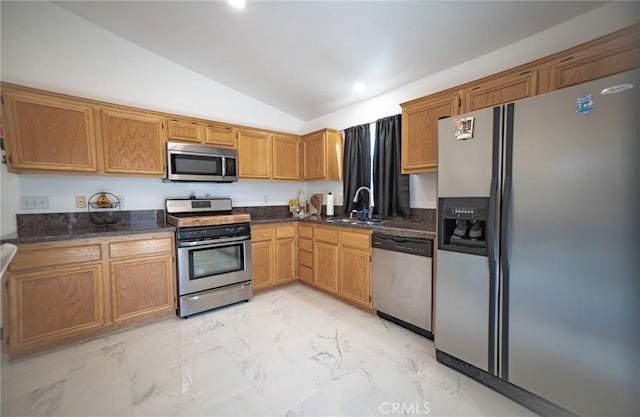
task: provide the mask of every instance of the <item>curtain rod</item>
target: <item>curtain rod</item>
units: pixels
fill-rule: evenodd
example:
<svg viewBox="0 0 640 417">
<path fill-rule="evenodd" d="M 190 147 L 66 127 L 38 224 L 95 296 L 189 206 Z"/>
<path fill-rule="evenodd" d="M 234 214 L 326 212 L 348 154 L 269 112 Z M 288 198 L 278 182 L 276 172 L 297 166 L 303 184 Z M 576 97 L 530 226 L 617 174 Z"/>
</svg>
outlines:
<svg viewBox="0 0 640 417">
<path fill-rule="evenodd" d="M 366 124 L 371 125 L 376 123 L 378 121 L 373 121 L 371 122 L 367 123 L 363 123 L 361 124 Z M 340 130 L 340 133 L 344 133 L 345 130 L 343 129 L 344 130 Z"/>
<path fill-rule="evenodd" d="M 398 115 L 401 115 L 401 113 L 393 115 L 390 116 L 387 116 L 379 118 L 375 121 L 374 121 L 367 123 L 361 123 L 363 124 L 367 124 L 371 125 L 377 123 L 377 120 L 384 119 L 382 118 L 390 117 Z M 339 133 L 344 133 L 344 129 L 339 131 L 341 132 Z"/>
</svg>

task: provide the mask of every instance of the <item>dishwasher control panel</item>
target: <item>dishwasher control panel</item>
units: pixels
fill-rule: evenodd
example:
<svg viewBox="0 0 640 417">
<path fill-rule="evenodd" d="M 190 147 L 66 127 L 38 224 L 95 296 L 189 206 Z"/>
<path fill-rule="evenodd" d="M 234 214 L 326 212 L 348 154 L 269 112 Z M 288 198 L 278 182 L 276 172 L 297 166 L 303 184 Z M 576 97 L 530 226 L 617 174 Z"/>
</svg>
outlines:
<svg viewBox="0 0 640 417">
<path fill-rule="evenodd" d="M 423 239 L 403 237 L 374 233 L 372 237 L 372 248 L 388 250 L 420 256 L 427 257 L 433 257 L 433 241 L 430 239 Z"/>
</svg>

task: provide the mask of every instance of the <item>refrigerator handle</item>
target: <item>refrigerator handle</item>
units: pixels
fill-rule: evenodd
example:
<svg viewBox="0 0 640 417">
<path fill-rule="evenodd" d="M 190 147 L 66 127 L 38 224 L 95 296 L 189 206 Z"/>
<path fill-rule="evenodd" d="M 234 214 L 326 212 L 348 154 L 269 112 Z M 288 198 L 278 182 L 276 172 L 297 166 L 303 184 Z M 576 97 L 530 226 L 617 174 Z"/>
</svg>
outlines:
<svg viewBox="0 0 640 417">
<path fill-rule="evenodd" d="M 503 199 L 501 211 L 500 234 L 500 267 L 502 279 L 501 304 L 501 356 L 500 377 L 505 380 L 508 380 L 508 363 L 509 357 L 508 353 L 509 309 L 509 229 L 508 231 L 509 224 L 510 208 L 512 197 L 513 148 L 514 138 L 513 139 L 514 109 L 514 103 L 507 105 L 506 114 L 506 118 L 504 172 L 505 176 L 503 194 Z"/>
<path fill-rule="evenodd" d="M 497 244 L 495 233 L 496 229 L 497 208 L 499 176 L 499 155 L 501 132 L 501 107 L 494 107 L 493 112 L 492 164 L 492 175 L 489 199 L 489 210 L 487 222 L 487 251 L 489 270 L 489 345 L 488 372 L 492 374 L 496 374 L 497 324 Z"/>
</svg>

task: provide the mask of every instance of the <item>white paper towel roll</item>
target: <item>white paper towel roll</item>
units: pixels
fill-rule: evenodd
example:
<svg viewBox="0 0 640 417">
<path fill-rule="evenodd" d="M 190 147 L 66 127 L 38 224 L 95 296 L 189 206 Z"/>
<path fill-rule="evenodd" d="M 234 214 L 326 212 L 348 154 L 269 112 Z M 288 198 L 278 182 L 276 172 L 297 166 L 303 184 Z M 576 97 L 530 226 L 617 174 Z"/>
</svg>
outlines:
<svg viewBox="0 0 640 417">
<path fill-rule="evenodd" d="M 326 216 L 333 216 L 334 214 L 334 197 L 332 193 L 328 193 L 326 200 Z"/>
</svg>

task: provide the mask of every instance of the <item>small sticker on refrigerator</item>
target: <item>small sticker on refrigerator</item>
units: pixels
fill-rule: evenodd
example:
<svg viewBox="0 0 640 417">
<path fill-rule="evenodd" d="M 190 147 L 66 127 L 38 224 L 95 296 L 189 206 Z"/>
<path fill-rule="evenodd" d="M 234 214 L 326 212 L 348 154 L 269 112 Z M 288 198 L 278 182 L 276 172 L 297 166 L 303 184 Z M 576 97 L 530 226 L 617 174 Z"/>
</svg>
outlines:
<svg viewBox="0 0 640 417">
<path fill-rule="evenodd" d="M 593 109 L 594 105 L 591 95 L 584 95 L 586 96 L 578 97 L 577 101 L 576 112 L 581 114 L 585 114 L 589 112 Z"/>
</svg>

